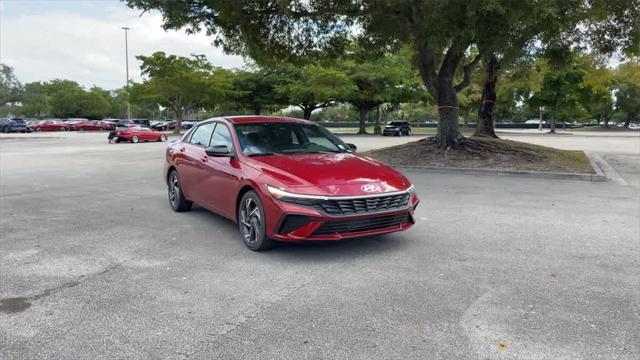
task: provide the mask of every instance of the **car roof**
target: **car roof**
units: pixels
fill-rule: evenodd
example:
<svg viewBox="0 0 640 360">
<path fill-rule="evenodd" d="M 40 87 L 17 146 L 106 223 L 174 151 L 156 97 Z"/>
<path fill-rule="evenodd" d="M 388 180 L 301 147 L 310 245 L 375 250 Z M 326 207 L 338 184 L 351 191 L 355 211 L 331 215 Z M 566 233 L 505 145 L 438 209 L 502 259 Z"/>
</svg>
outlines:
<svg viewBox="0 0 640 360">
<path fill-rule="evenodd" d="M 221 118 L 227 120 L 227 121 L 232 124 L 261 123 L 296 123 L 313 124 L 313 122 L 307 120 L 296 118 L 273 116 L 267 116 L 255 115 L 253 116 L 226 116 Z M 216 120 L 221 119 L 219 118 L 208 119 L 211 120 Z"/>
</svg>

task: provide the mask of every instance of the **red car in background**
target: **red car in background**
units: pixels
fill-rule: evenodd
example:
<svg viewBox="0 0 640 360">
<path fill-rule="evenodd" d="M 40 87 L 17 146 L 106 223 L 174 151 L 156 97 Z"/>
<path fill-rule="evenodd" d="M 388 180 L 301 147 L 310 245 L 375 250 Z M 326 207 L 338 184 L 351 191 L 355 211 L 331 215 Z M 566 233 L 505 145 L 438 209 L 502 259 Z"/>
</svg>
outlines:
<svg viewBox="0 0 640 360">
<path fill-rule="evenodd" d="M 186 211 L 195 203 L 236 222 L 245 245 L 250 249 L 257 251 L 269 248 L 275 240 L 293 242 L 308 240 L 333 240 L 374 235 L 409 229 L 414 223 L 414 211 L 419 201 L 411 182 L 396 170 L 371 158 L 356 154 L 354 145 L 345 143 L 322 127 L 305 120 L 274 117 L 247 116 L 210 119 L 197 124 L 179 140 L 171 143 L 167 148 L 164 174 L 168 187 L 169 203 L 174 211 Z"/>
<path fill-rule="evenodd" d="M 104 128 L 102 124 L 97 122 L 93 122 L 88 120 L 84 120 L 80 121 L 74 121 L 72 124 L 72 130 L 83 131 L 100 131 L 104 130 Z"/>
<path fill-rule="evenodd" d="M 34 131 L 64 131 L 68 130 L 68 125 L 59 121 L 53 120 L 43 120 L 45 121 L 40 121 L 33 124 L 29 127 Z"/>
<path fill-rule="evenodd" d="M 155 130 L 147 126 L 143 125 L 132 124 L 124 128 L 120 127 L 116 128 L 115 141 L 118 142 L 126 141 L 134 143 L 142 142 L 157 141 L 163 142 L 167 140 L 167 136 L 165 132 Z"/>
</svg>

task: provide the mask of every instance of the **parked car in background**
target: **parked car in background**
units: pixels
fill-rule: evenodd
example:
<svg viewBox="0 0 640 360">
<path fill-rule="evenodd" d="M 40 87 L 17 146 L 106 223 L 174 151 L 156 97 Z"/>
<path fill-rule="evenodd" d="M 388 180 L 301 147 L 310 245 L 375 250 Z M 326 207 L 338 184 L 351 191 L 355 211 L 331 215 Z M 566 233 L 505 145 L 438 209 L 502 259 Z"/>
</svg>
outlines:
<svg viewBox="0 0 640 360">
<path fill-rule="evenodd" d="M 407 135 L 407 136 L 411 134 L 411 129 L 410 124 L 406 121 L 392 121 L 387 124 L 383 130 L 383 136 L 396 136 Z"/>
<path fill-rule="evenodd" d="M 288 118 L 256 116 L 241 116 L 211 119 L 199 123 L 179 140 L 171 143 L 167 146 L 164 173 L 168 188 L 169 203 L 174 211 L 186 211 L 195 203 L 228 218 L 237 223 L 241 238 L 249 249 L 257 251 L 269 248 L 274 240 L 294 242 L 309 240 L 338 240 L 406 230 L 414 224 L 414 210 L 420 201 L 411 182 L 396 170 L 375 160 L 355 154 L 355 145 L 345 143 L 325 129 L 310 121 Z"/>
<path fill-rule="evenodd" d="M 157 131 L 148 126 L 136 124 L 132 124 L 125 127 L 120 127 L 116 128 L 115 137 L 115 142 L 120 142 L 125 141 L 135 143 L 142 142 L 157 141 L 161 141 L 163 142 L 167 140 L 167 135 L 162 131 Z"/>
<path fill-rule="evenodd" d="M 175 130 L 177 123 L 175 120 L 171 120 L 173 121 L 169 121 L 161 122 L 157 124 L 153 127 L 154 129 L 160 131 L 164 131 Z"/>
<path fill-rule="evenodd" d="M 102 124 L 94 121 L 84 120 L 76 122 L 75 122 L 73 126 L 73 130 L 82 131 L 100 131 L 104 130 L 104 128 Z"/>
<path fill-rule="evenodd" d="M 187 130 L 191 128 L 196 124 L 199 122 L 195 120 L 185 120 L 181 122 L 181 128 Z"/>
<path fill-rule="evenodd" d="M 44 120 L 38 121 L 33 123 L 29 125 L 32 131 L 38 131 L 36 132 L 45 131 L 64 131 L 68 130 L 67 125 L 59 120 Z"/>
<path fill-rule="evenodd" d="M 21 132 L 23 133 L 32 131 L 27 127 L 27 124 L 25 120 L 21 118 L 12 118 L 14 119 L 6 118 L 0 118 L 0 131 L 5 133 L 16 132 Z"/>
</svg>

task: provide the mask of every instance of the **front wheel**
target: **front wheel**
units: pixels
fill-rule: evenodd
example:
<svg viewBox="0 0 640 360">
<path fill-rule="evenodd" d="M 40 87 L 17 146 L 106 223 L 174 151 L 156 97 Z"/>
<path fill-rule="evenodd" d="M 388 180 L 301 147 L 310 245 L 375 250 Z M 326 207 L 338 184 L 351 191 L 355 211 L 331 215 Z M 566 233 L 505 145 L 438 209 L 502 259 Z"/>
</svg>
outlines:
<svg viewBox="0 0 640 360">
<path fill-rule="evenodd" d="M 168 180 L 168 196 L 171 207 L 174 211 L 178 212 L 182 212 L 190 210 L 192 202 L 186 200 L 182 191 L 181 185 L 179 180 L 177 171 L 173 170 L 169 175 Z"/>
<path fill-rule="evenodd" d="M 9 133 L 10 132 L 9 127 L 4 127 L 3 130 L 4 133 Z"/>
<path fill-rule="evenodd" d="M 139 140 L 138 136 L 132 136 L 131 141 L 133 143 L 138 143 L 139 141 Z"/>
<path fill-rule="evenodd" d="M 255 191 L 248 191 L 242 198 L 239 204 L 238 215 L 238 223 L 240 233 L 245 244 L 250 250 L 257 251 L 264 251 L 274 246 L 274 241 L 268 238 L 266 232 L 266 224 L 264 212 L 261 202 L 258 195 Z"/>
</svg>

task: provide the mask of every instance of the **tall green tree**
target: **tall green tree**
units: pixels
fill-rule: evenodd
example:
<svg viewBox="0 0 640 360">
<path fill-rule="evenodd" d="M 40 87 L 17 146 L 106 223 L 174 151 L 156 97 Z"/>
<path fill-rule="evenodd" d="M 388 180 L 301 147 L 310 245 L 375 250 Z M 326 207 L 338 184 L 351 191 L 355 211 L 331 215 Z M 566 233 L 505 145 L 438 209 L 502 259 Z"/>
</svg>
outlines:
<svg viewBox="0 0 640 360">
<path fill-rule="evenodd" d="M 23 91 L 23 87 L 22 85 L 15 75 L 12 67 L 2 63 L 0 63 L 0 109 L 8 105 L 18 102 L 22 99 Z"/>
<path fill-rule="evenodd" d="M 84 116 L 82 100 L 85 94 L 85 91 L 76 81 L 55 79 L 47 84 L 48 92 L 50 99 L 49 103 L 51 107 L 51 115 L 60 118 L 65 118 L 80 117 Z"/>
<path fill-rule="evenodd" d="M 39 118 L 44 118 L 51 115 L 50 98 L 47 83 L 39 82 L 26 83 L 24 87 L 24 95 L 22 101 L 22 107 L 20 111 L 23 116 Z"/>
<path fill-rule="evenodd" d="M 547 68 L 543 70 L 544 75 L 541 88 L 529 101 L 537 106 L 543 106 L 549 110 L 551 116 L 550 127 L 550 132 L 555 133 L 557 120 L 576 120 L 571 117 L 577 113 L 581 103 L 581 89 L 586 71 L 576 59 L 576 54 L 570 53 L 567 57 L 561 60 L 559 58 L 547 63 L 543 62 L 539 65 Z"/>
<path fill-rule="evenodd" d="M 265 110 L 272 111 L 287 105 L 287 99 L 277 92 L 278 87 L 285 83 L 285 76 L 276 68 L 259 68 L 252 71 L 242 70 L 236 71 L 233 75 L 233 81 L 235 93 L 231 102 L 238 110 L 249 109 L 255 115 L 260 115 Z"/>
<path fill-rule="evenodd" d="M 190 57 L 184 57 L 173 55 L 167 55 L 163 52 L 157 52 L 149 56 L 136 56 L 142 62 L 141 69 L 145 80 L 141 83 L 131 86 L 131 97 L 134 102 L 145 103 L 154 103 L 164 107 L 169 107 L 175 113 L 177 122 L 176 133 L 180 132 L 180 125 L 186 111 L 204 107 L 211 107 L 225 98 L 232 89 L 232 81 L 230 71 L 213 67 L 203 55 L 194 55 Z"/>
<path fill-rule="evenodd" d="M 623 64 L 620 64 L 617 70 L 617 77 L 618 79 L 617 90 L 615 94 L 616 100 L 616 109 L 626 115 L 624 125 L 628 129 L 630 122 L 637 121 L 640 114 L 640 64 L 636 61 L 631 61 Z"/>
<path fill-rule="evenodd" d="M 344 94 L 342 100 L 353 105 L 359 112 L 359 129 L 358 134 L 366 134 L 366 120 L 369 112 L 384 103 L 399 103 L 418 100 L 422 93 L 419 88 L 416 75 L 412 69 L 406 64 L 407 58 L 399 55 L 387 55 L 371 60 L 362 61 L 363 57 L 354 53 L 351 58 L 341 59 L 337 64 L 338 69 L 346 75 L 352 85 L 349 90 Z M 379 133 L 379 122 L 376 127 Z M 363 49 L 355 49 L 359 51 Z"/>
<path fill-rule="evenodd" d="M 354 38 L 370 51 L 370 56 L 374 58 L 389 50 L 397 49 L 404 44 L 409 45 L 415 55 L 415 62 L 425 88 L 437 100 L 440 118 L 438 134 L 439 146 L 446 148 L 458 145 L 461 136 L 458 127 L 458 103 L 456 94 L 464 89 L 469 83 L 468 75 L 480 59 L 478 55 L 468 63 L 462 63 L 466 53 L 475 42 L 476 21 L 480 11 L 487 6 L 486 2 L 462 0 L 386 1 L 319 0 L 311 2 L 299 0 L 269 1 L 254 0 L 231 2 L 176 2 L 160 0 L 126 0 L 129 6 L 144 10 L 159 10 L 164 16 L 164 27 L 174 29 L 187 27 L 190 32 L 205 28 L 209 35 L 215 36 L 214 43 L 223 47 L 226 51 L 247 55 L 260 63 L 275 59 L 312 61 L 321 58 L 334 58 L 341 55 Z M 462 74 L 460 82 L 455 81 L 457 74 Z"/>
<path fill-rule="evenodd" d="M 604 63 L 593 56 L 583 56 L 581 60 L 585 71 L 582 83 L 580 87 L 582 100 L 581 102 L 583 107 L 590 117 L 594 118 L 603 123 L 605 127 L 608 127 L 609 122 L 615 111 L 614 104 L 613 94 L 616 81 L 614 71 L 608 68 Z"/>
<path fill-rule="evenodd" d="M 296 106 L 302 110 L 304 119 L 309 120 L 313 111 L 329 106 L 337 101 L 345 98 L 356 91 L 356 86 L 347 75 L 347 74 L 334 67 L 317 65 L 308 65 L 303 67 L 287 66 L 287 83 L 278 88 L 277 92 L 284 97 L 289 105 Z"/>
</svg>

